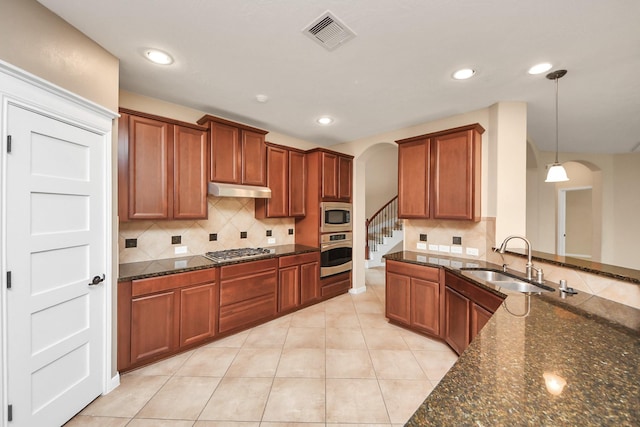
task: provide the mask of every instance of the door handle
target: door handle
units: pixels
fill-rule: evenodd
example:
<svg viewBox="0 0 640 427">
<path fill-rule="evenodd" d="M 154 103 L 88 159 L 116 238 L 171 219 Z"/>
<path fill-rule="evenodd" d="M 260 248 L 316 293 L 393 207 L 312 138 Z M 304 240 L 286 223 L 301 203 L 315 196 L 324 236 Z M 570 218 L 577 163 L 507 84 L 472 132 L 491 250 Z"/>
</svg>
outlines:
<svg viewBox="0 0 640 427">
<path fill-rule="evenodd" d="M 92 282 L 87 285 L 92 286 L 97 285 L 105 280 L 105 274 L 103 274 L 102 277 L 98 276 L 93 277 Z"/>
</svg>

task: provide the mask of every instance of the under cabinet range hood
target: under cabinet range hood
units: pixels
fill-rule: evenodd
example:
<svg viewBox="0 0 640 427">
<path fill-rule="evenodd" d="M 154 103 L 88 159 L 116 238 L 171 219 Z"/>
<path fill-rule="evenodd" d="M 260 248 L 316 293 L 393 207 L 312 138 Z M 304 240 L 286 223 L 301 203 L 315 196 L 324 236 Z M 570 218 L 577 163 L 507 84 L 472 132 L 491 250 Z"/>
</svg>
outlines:
<svg viewBox="0 0 640 427">
<path fill-rule="evenodd" d="M 208 182 L 208 193 L 211 195 L 221 197 L 235 197 L 258 198 L 271 198 L 271 192 L 270 188 L 266 187 L 246 185 L 233 184 L 213 182 Z"/>
</svg>

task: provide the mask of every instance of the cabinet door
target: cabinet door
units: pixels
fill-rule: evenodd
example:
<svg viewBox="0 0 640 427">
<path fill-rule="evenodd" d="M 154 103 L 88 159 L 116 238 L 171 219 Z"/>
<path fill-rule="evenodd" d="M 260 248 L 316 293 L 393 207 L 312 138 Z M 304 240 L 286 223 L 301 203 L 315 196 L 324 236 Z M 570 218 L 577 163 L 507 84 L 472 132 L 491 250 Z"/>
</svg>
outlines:
<svg viewBox="0 0 640 427">
<path fill-rule="evenodd" d="M 338 198 L 345 202 L 350 202 L 352 194 L 352 159 L 344 157 L 339 157 L 338 160 L 339 167 L 338 172 Z"/>
<path fill-rule="evenodd" d="M 128 182 L 129 198 L 128 218 L 133 219 L 166 219 L 170 217 L 171 198 L 173 193 L 169 189 L 172 185 L 171 169 L 172 141 L 171 125 L 160 121 L 131 115 L 129 119 L 129 142 L 128 147 L 129 161 Z"/>
<path fill-rule="evenodd" d="M 436 283 L 415 278 L 411 278 L 411 325 L 421 329 L 436 336 L 440 335 L 440 300 L 439 283 Z"/>
<path fill-rule="evenodd" d="M 471 335 L 470 340 L 472 341 L 475 337 L 486 324 L 489 320 L 493 314 L 493 313 L 474 303 L 471 303 Z"/>
<path fill-rule="evenodd" d="M 464 296 L 449 287 L 445 287 L 445 316 L 446 322 L 445 331 L 445 340 L 459 355 L 465 350 L 470 341 L 470 315 L 469 300 Z"/>
<path fill-rule="evenodd" d="M 400 144 L 398 148 L 398 214 L 400 218 L 429 218 L 430 183 L 429 179 L 430 159 L 430 142 L 427 138 L 419 140 Z"/>
<path fill-rule="evenodd" d="M 184 346 L 202 341 L 215 335 L 217 323 L 217 312 L 216 293 L 217 289 L 214 283 L 201 285 L 187 288 L 180 289 L 180 322 L 179 345 Z"/>
<path fill-rule="evenodd" d="M 435 137 L 431 140 L 434 160 L 433 165 L 433 218 L 442 219 L 461 219 L 470 220 L 475 219 L 474 178 L 474 147 L 473 130 L 468 130 Z"/>
<path fill-rule="evenodd" d="M 206 132 L 181 126 L 174 125 L 173 162 L 173 219 L 205 219 L 207 215 L 207 158 L 208 152 L 207 147 Z"/>
<path fill-rule="evenodd" d="M 210 178 L 211 181 L 227 183 L 241 183 L 241 148 L 238 128 L 220 123 L 212 122 L 210 129 L 211 147 Z"/>
<path fill-rule="evenodd" d="M 323 200 L 325 199 L 334 200 L 338 198 L 338 155 L 323 152 L 321 157 L 322 169 L 322 191 L 321 196 Z"/>
<path fill-rule="evenodd" d="M 306 180 L 307 176 L 306 167 L 306 158 L 304 153 L 293 151 L 289 151 L 289 169 L 288 174 L 289 196 L 289 216 L 294 217 L 304 217 L 306 214 L 305 206 L 306 200 Z"/>
<path fill-rule="evenodd" d="M 290 310 L 297 307 L 300 302 L 300 288 L 299 273 L 300 269 L 299 266 L 290 266 L 292 267 L 280 268 L 279 273 L 278 300 L 278 312 L 282 312 Z"/>
<path fill-rule="evenodd" d="M 410 325 L 411 321 L 410 311 L 411 283 L 410 277 L 393 273 L 387 272 L 386 277 L 386 317 L 406 325 Z"/>
<path fill-rule="evenodd" d="M 257 199 L 255 204 L 256 206 L 256 218 L 288 217 L 289 208 L 289 192 L 288 171 L 289 161 L 288 150 L 277 147 L 267 146 L 267 185 L 271 190 L 271 199 Z"/>
<path fill-rule="evenodd" d="M 245 130 L 241 130 L 242 146 L 242 176 L 241 183 L 247 185 L 266 186 L 266 151 L 265 138 L 263 134 L 258 133 Z"/>
<path fill-rule="evenodd" d="M 305 304 L 320 297 L 320 287 L 319 283 L 320 267 L 319 260 L 310 263 L 302 264 L 300 267 L 300 304 Z"/>
<path fill-rule="evenodd" d="M 177 348 L 178 322 L 175 291 L 171 291 L 134 298 L 131 303 L 131 355 L 130 360 L 132 364 L 167 353 Z"/>
</svg>

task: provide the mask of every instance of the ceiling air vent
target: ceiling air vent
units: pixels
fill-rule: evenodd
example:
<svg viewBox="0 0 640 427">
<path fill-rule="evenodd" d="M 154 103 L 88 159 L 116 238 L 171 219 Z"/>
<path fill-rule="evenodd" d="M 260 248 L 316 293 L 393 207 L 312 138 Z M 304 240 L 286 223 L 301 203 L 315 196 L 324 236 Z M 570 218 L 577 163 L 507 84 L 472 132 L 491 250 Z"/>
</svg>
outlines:
<svg viewBox="0 0 640 427">
<path fill-rule="evenodd" d="M 328 50 L 332 50 L 347 41 L 355 37 L 355 33 L 341 21 L 332 14 L 331 12 L 327 11 L 301 31 L 305 34 L 319 44 L 323 46 Z"/>
</svg>

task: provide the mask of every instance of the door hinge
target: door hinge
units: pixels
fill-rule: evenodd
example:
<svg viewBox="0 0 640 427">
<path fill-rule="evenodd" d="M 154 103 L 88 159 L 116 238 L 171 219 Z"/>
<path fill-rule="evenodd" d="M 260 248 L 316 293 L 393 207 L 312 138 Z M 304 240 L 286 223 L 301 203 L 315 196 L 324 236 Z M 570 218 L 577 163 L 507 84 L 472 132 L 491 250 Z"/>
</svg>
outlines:
<svg viewBox="0 0 640 427">
<path fill-rule="evenodd" d="M 11 271 L 7 271 L 6 279 L 7 289 L 11 289 L 12 285 L 12 275 Z"/>
<path fill-rule="evenodd" d="M 7 153 L 11 153 L 12 147 L 12 137 L 13 136 L 9 135 L 7 137 Z"/>
<path fill-rule="evenodd" d="M 13 408 L 11 404 L 8 405 L 7 415 L 8 421 L 12 421 L 13 417 Z"/>
</svg>

